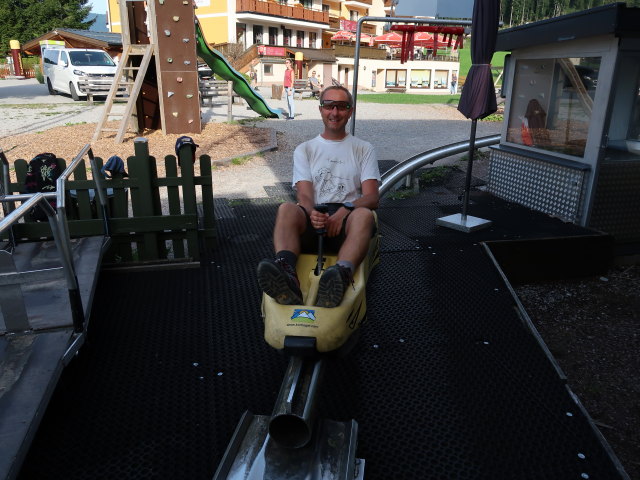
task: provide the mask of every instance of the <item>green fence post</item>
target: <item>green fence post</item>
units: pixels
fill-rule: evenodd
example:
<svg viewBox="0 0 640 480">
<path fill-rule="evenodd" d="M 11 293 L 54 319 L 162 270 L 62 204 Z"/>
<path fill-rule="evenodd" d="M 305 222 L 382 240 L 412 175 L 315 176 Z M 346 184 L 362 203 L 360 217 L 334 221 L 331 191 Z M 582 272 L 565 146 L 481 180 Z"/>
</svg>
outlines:
<svg viewBox="0 0 640 480">
<path fill-rule="evenodd" d="M 128 162 L 130 170 L 129 174 L 132 180 L 136 183 L 131 185 L 132 195 L 132 209 L 134 217 L 152 217 L 156 214 L 155 209 L 156 202 L 153 193 L 153 183 L 152 179 L 156 170 L 149 155 L 148 142 L 147 138 L 137 137 L 134 141 L 134 157 L 130 157 Z M 141 260 L 159 260 L 158 237 L 157 233 L 152 232 L 143 234 L 143 245 L 138 245 L 138 252 Z"/>
</svg>

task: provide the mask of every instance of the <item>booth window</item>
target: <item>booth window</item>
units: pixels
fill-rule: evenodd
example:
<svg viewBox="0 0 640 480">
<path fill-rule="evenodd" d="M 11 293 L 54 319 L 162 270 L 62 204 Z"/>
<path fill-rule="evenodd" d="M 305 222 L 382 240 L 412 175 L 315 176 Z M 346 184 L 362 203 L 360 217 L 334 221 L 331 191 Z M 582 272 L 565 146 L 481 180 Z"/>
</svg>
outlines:
<svg viewBox="0 0 640 480">
<path fill-rule="evenodd" d="M 411 71 L 411 80 L 410 87 L 414 89 L 429 88 L 430 84 L 431 70 L 415 70 L 415 69 Z"/>
<path fill-rule="evenodd" d="M 521 60 L 516 61 L 508 125 L 507 141 L 513 143 L 548 151 L 579 157 L 584 155 L 600 68 L 600 57 L 588 57 L 584 58 L 560 58 Z"/>
</svg>

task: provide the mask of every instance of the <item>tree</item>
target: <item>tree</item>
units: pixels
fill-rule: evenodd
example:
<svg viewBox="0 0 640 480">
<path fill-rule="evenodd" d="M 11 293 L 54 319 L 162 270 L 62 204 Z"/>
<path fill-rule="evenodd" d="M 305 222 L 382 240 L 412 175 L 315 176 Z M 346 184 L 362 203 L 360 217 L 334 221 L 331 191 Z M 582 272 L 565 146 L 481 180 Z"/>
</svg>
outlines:
<svg viewBox="0 0 640 480">
<path fill-rule="evenodd" d="M 21 45 L 48 32 L 57 28 L 70 28 L 87 30 L 95 20 L 85 21 L 91 9 L 88 4 L 89 0 L 0 0 L 0 55 L 6 56 L 9 51 L 9 40 L 19 40 Z"/>
</svg>

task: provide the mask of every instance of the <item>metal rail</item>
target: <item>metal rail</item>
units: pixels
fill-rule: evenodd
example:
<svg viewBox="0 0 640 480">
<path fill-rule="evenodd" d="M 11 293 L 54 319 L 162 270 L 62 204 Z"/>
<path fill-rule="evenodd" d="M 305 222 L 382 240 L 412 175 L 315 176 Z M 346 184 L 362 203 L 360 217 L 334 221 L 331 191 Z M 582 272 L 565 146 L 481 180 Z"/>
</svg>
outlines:
<svg viewBox="0 0 640 480">
<path fill-rule="evenodd" d="M 426 165 L 431 164 L 438 160 L 448 157 L 455 154 L 462 153 L 469 150 L 470 144 L 470 140 L 466 140 L 460 142 L 437 148 L 416 155 L 396 165 L 384 173 L 381 177 L 382 183 L 379 191 L 381 197 L 385 194 L 399 181 L 416 170 Z M 476 148 L 486 147 L 492 145 L 498 144 L 501 137 L 500 135 L 491 135 L 493 136 L 482 137 L 476 140 L 475 144 Z"/>
<path fill-rule="evenodd" d="M 71 250 L 69 240 L 60 234 L 65 230 L 58 225 L 62 221 L 57 217 L 56 213 L 47 200 L 47 198 L 53 198 L 55 194 L 36 193 L 30 194 L 15 195 L 8 197 L 4 197 L 1 201 L 19 201 L 24 200 L 24 202 L 6 217 L 0 221 L 0 233 L 9 228 L 21 218 L 29 212 L 33 207 L 38 206 L 44 211 L 47 216 L 58 251 L 61 253 L 63 268 L 68 290 L 74 330 L 77 333 L 81 333 L 84 328 L 84 315 L 77 278 L 70 254 Z M 62 223 L 67 223 L 65 218 Z"/>
</svg>

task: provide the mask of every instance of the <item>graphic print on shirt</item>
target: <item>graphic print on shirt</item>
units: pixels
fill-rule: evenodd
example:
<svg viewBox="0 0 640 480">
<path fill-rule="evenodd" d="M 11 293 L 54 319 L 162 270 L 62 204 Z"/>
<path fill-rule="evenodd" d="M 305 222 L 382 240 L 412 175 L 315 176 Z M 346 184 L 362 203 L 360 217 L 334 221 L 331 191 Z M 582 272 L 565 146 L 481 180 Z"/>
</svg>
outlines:
<svg viewBox="0 0 640 480">
<path fill-rule="evenodd" d="M 319 170 L 315 177 L 314 182 L 319 187 L 320 197 L 329 197 L 335 194 L 344 194 L 346 187 L 345 180 L 342 178 L 334 175 L 329 168 L 325 167 Z"/>
</svg>

